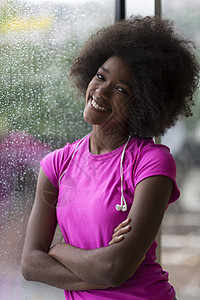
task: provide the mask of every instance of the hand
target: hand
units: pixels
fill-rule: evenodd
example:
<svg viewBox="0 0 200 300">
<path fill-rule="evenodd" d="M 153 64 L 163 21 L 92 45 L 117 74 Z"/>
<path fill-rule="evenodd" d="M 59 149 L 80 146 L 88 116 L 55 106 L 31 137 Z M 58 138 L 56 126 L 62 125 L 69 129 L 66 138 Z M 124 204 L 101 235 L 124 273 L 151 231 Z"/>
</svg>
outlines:
<svg viewBox="0 0 200 300">
<path fill-rule="evenodd" d="M 131 230 L 131 226 L 129 224 L 131 220 L 132 219 L 128 218 L 126 220 L 121 223 L 116 227 L 112 236 L 112 240 L 109 242 L 109 246 L 113 244 L 117 243 L 123 240 L 124 238 L 124 234 L 125 234 Z"/>
</svg>

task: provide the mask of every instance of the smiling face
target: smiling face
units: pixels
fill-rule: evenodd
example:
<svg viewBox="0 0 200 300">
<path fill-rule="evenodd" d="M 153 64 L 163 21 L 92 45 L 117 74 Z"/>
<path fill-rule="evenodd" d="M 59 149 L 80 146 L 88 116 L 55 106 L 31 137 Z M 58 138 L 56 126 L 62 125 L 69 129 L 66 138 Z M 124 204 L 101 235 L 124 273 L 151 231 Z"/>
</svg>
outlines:
<svg viewBox="0 0 200 300">
<path fill-rule="evenodd" d="M 89 84 L 86 93 L 86 103 L 84 113 L 84 118 L 86 122 L 93 125 L 97 125 L 109 127 L 114 126 L 124 126 L 126 122 L 126 116 L 125 112 L 132 94 L 131 82 L 132 76 L 132 68 L 127 65 L 117 56 L 113 56 L 108 59 L 102 66 L 100 66 L 97 72 Z"/>
</svg>

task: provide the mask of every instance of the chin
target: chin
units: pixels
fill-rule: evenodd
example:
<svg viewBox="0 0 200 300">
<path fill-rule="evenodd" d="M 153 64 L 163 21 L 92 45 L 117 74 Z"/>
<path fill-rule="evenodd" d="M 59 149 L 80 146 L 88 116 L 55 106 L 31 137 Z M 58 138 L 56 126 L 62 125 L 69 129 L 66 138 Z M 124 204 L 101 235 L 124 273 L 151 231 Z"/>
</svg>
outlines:
<svg viewBox="0 0 200 300">
<path fill-rule="evenodd" d="M 86 122 L 91 125 L 98 125 L 96 121 L 95 123 L 95 119 L 94 121 L 90 116 L 88 116 L 85 114 L 83 114 L 83 117 L 85 121 Z"/>
</svg>

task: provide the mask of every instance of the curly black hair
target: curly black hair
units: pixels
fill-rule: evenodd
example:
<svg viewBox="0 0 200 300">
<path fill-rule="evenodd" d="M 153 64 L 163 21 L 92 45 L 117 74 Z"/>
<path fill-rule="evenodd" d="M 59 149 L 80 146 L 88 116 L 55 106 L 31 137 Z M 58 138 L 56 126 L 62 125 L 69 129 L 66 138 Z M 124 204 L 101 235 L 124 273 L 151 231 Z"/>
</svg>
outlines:
<svg viewBox="0 0 200 300">
<path fill-rule="evenodd" d="M 117 56 L 133 69 L 133 76 L 132 83 L 133 95 L 131 103 L 128 110 L 127 116 L 129 123 L 129 134 L 142 137 L 149 137 L 161 135 L 169 128 L 174 125 L 180 114 L 187 117 L 192 115 L 191 106 L 194 105 L 193 95 L 198 86 L 199 78 L 199 64 L 194 54 L 194 44 L 175 33 L 172 22 L 168 20 L 164 20 L 158 17 L 146 17 L 136 16 L 126 20 L 124 20 L 106 28 L 102 29 L 92 36 L 85 44 L 81 52 L 75 59 L 71 69 L 71 75 L 75 80 L 76 85 L 81 92 L 85 93 L 88 85 L 100 66 L 111 56 Z"/>
</svg>

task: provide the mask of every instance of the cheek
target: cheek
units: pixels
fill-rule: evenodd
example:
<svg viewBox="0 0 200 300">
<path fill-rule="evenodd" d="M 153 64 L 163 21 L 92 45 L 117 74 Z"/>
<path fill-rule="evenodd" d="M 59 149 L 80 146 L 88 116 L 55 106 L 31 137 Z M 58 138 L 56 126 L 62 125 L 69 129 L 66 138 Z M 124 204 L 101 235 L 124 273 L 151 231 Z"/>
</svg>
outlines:
<svg viewBox="0 0 200 300">
<path fill-rule="evenodd" d="M 88 89 L 91 89 L 95 84 L 95 79 L 97 78 L 93 77 L 89 83 L 88 85 Z"/>
<path fill-rule="evenodd" d="M 122 121 L 125 120 L 127 120 L 129 115 L 129 101 L 127 101 L 123 99 L 122 99 L 115 108 L 115 115 L 119 117 L 117 118 Z"/>
<path fill-rule="evenodd" d="M 124 113 L 128 111 L 129 111 L 129 109 L 132 104 L 132 99 L 131 98 L 127 98 L 122 100 L 124 101 L 121 103 L 121 109 L 123 112 Z"/>
<path fill-rule="evenodd" d="M 91 80 L 87 87 L 86 94 L 86 102 L 93 88 L 94 89 L 93 85 L 94 87 L 93 81 L 94 80 Z"/>
<path fill-rule="evenodd" d="M 85 94 L 86 101 L 86 103 L 89 96 L 89 90 L 88 87 Z"/>
<path fill-rule="evenodd" d="M 123 112 L 126 111 L 127 108 L 129 104 L 127 99 L 125 99 L 122 97 L 120 97 L 115 104 L 115 110 L 119 112 Z"/>
</svg>

